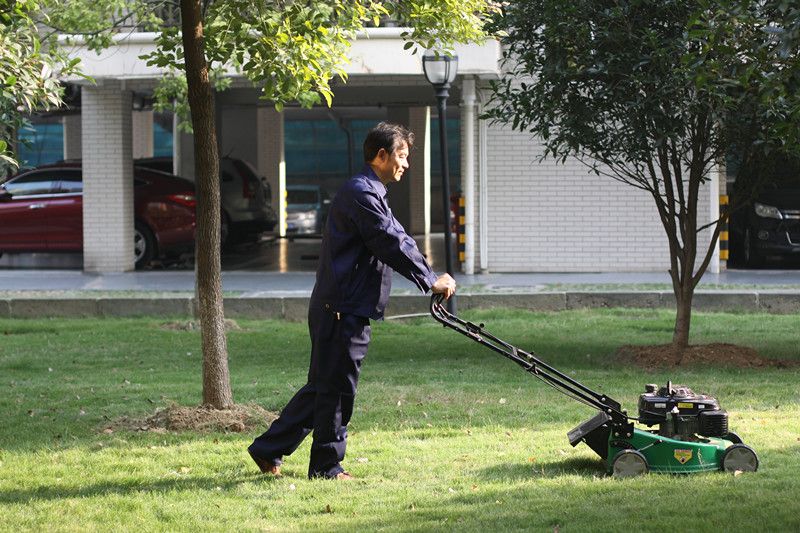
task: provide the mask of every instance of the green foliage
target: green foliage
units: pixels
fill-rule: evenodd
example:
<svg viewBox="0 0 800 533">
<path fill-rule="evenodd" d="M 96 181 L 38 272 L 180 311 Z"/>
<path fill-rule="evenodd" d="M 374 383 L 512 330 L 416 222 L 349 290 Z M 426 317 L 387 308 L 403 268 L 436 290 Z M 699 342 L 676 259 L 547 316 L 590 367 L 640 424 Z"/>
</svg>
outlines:
<svg viewBox="0 0 800 533">
<path fill-rule="evenodd" d="M 350 41 L 369 23 L 378 24 L 382 17 L 390 17 L 412 27 L 403 36 L 409 40 L 407 47 L 416 49 L 417 45 L 448 51 L 458 42 L 478 41 L 484 38 L 483 20 L 497 9 L 493 2 L 482 0 L 457 1 L 453 0 L 386 2 L 371 0 L 318 0 L 305 2 L 221 0 L 209 3 L 204 15 L 204 44 L 209 67 L 212 72 L 223 72 L 227 67 L 244 76 L 261 89 L 261 97 L 274 103 L 279 110 L 288 102 L 297 102 L 304 107 L 311 107 L 323 102 L 330 107 L 333 97 L 331 82 L 334 78 L 347 79 L 345 68 Z M 184 58 L 179 27 L 164 27 L 157 40 L 157 51 L 143 57 L 150 64 L 180 72 Z M 157 97 L 174 95 L 175 80 L 166 78 L 156 93 Z M 175 107 L 184 121 L 188 121 L 187 106 L 180 104 Z M 160 107 L 172 105 L 161 99 Z"/>
<path fill-rule="evenodd" d="M 154 101 L 153 107 L 156 112 L 173 112 L 179 117 L 178 130 L 188 133 L 194 132 L 189 118 L 191 116 L 187 96 L 187 83 L 185 75 L 181 72 L 173 71 L 160 79 L 154 90 L 153 97 Z M 208 74 L 215 90 L 219 92 L 228 89 L 231 83 L 231 78 L 223 76 L 219 70 L 213 70 Z"/>
<path fill-rule="evenodd" d="M 34 16 L 38 13 L 39 3 L 33 0 L 24 0 L 8 4 L 0 10 L 0 144 L 0 177 L 19 166 L 11 150 L 14 132 L 27 124 L 26 116 L 38 109 L 48 109 L 61 105 L 61 88 L 54 75 L 57 70 L 67 74 L 77 71 L 77 62 L 69 59 L 59 51 L 43 46 Z"/>
<path fill-rule="evenodd" d="M 691 295 L 712 258 L 720 228 L 718 220 L 702 227 L 698 222 L 698 200 L 701 187 L 709 178 L 710 170 L 734 148 L 745 160 L 739 167 L 751 173 L 759 161 L 773 152 L 800 154 L 797 129 L 800 107 L 800 9 L 783 0 L 639 0 L 631 2 L 599 2 L 592 0 L 523 0 L 509 3 L 490 27 L 509 31 L 504 39 L 507 76 L 493 85 L 493 106 L 488 116 L 540 137 L 546 146 L 544 154 L 560 161 L 574 155 L 594 171 L 650 193 L 669 241 L 670 271 L 679 308 L 690 314 Z M 687 342 L 689 320 L 676 320 L 676 345 Z M 709 244 L 698 246 L 698 233 L 711 226 Z M 752 180 L 751 192 L 761 183 Z"/>
</svg>

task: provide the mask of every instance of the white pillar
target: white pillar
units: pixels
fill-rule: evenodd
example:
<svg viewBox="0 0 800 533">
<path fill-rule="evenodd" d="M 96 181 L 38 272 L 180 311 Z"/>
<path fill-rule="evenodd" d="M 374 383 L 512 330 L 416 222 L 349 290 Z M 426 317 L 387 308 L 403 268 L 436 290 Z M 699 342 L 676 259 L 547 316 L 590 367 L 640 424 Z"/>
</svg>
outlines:
<svg viewBox="0 0 800 533">
<path fill-rule="evenodd" d="M 279 221 L 278 230 L 280 236 L 286 236 L 286 169 L 284 147 L 284 112 L 278 112 L 272 107 L 263 107 L 259 106 L 256 111 L 257 139 L 257 167 L 259 174 L 266 177 L 272 192 L 272 205 L 277 209 Z"/>
<path fill-rule="evenodd" d="M 175 174 L 191 181 L 195 181 L 194 134 L 182 132 L 175 127 L 175 134 L 173 138 L 173 152 L 174 156 L 173 163 L 174 172 Z"/>
<path fill-rule="evenodd" d="M 142 111 L 132 111 L 132 140 L 133 146 L 132 148 L 133 158 L 141 158 L 152 157 L 154 149 L 153 130 L 153 110 L 144 110 Z"/>
<path fill-rule="evenodd" d="M 488 166 L 487 149 L 488 127 L 486 120 L 479 120 L 478 133 L 479 197 L 479 239 L 480 255 L 479 262 L 480 272 L 484 273 L 488 272 L 489 253 L 488 240 L 488 190 L 487 186 L 488 180 Z M 482 89 L 479 95 L 479 113 L 483 114 L 483 107 L 486 100 L 485 93 Z"/>
<path fill-rule="evenodd" d="M 723 165 L 716 165 L 710 169 L 711 179 L 709 185 L 709 221 L 714 221 L 718 219 L 720 215 L 720 208 L 719 200 L 721 183 L 725 185 L 725 169 Z M 720 273 L 720 251 L 719 240 L 717 240 L 709 265 L 708 270 L 712 273 L 716 274 Z M 704 254 L 702 250 L 708 248 L 698 246 L 698 257 L 701 261 Z M 709 238 L 712 232 L 708 230 Z"/>
<path fill-rule="evenodd" d="M 426 235 L 430 234 L 431 214 L 431 196 L 430 192 L 431 176 L 430 114 L 430 108 L 426 106 L 409 108 L 409 128 L 415 135 L 414 158 L 414 167 L 411 176 L 409 195 L 409 232 L 416 234 L 422 233 Z"/>
<path fill-rule="evenodd" d="M 82 119 L 80 114 L 71 114 L 62 116 L 63 136 L 63 159 L 80 159 L 82 156 L 82 147 L 81 138 L 82 134 L 81 123 Z"/>
<path fill-rule="evenodd" d="M 98 86 L 85 86 L 82 92 L 82 145 L 92 149 L 87 150 L 83 159 L 83 241 L 84 270 L 90 272 L 120 272 L 134 270 L 134 232 L 131 93 L 122 89 L 120 82 L 106 81 Z"/>
<path fill-rule="evenodd" d="M 462 189 L 465 201 L 465 219 L 464 230 L 465 240 L 464 273 L 470 275 L 474 274 L 474 262 L 475 248 L 474 244 L 475 196 L 475 85 L 474 79 L 465 78 L 462 83 L 462 102 L 461 107 L 462 133 Z"/>
</svg>

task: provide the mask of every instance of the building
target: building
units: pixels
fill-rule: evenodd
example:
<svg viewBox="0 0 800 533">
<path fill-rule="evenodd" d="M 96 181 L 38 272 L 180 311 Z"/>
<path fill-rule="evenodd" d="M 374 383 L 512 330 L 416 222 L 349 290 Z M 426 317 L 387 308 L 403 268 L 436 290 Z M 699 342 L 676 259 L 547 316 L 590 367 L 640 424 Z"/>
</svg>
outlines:
<svg viewBox="0 0 800 533">
<path fill-rule="evenodd" d="M 496 42 L 458 47 L 459 71 L 447 108 L 459 132 L 460 172 L 454 173 L 454 188 L 465 197 L 465 272 L 665 271 L 669 266 L 667 240 L 651 198 L 645 193 L 605 177 L 592 175 L 580 161 L 539 161 L 543 148 L 535 138 L 480 119 L 488 98 L 488 82 L 499 75 L 500 46 Z M 315 179 L 329 189 L 360 160 L 360 132 L 378 119 L 404 123 L 418 134 L 413 167 L 401 184 L 391 190 L 393 210 L 409 231 L 420 235 L 435 229 L 442 213 L 435 165 L 430 164 L 437 141 L 431 126 L 436 107 L 433 91 L 423 76 L 420 56 L 404 52 L 400 28 L 371 28 L 360 35 L 351 48 L 347 84 L 336 84 L 333 107 L 310 110 L 288 107 L 282 113 L 258 98 L 258 92 L 245 79 L 235 79 L 230 89 L 216 96 L 220 153 L 250 160 L 272 185 L 273 205 L 281 206 L 287 179 Z M 110 272 L 133 269 L 131 158 L 153 156 L 153 112 L 142 106 L 164 72 L 138 58 L 153 49 L 155 33 L 133 33 L 120 36 L 100 55 L 78 48 L 85 72 L 96 80 L 96 85 L 81 85 L 80 112 L 62 116 L 64 158 L 84 158 L 84 270 Z M 287 155 L 301 151 L 310 134 L 296 124 L 304 120 L 347 132 L 344 145 L 314 144 L 318 161 L 325 162 L 324 151 L 340 171 L 329 175 L 319 170 L 327 165 L 287 172 Z M 194 166 L 191 135 L 174 132 L 173 148 L 176 173 L 192 179 Z M 720 187 L 725 185 L 714 175 L 701 194 L 700 226 L 717 218 Z M 712 273 L 720 268 L 718 252 L 710 266 Z M 350 157 L 335 159 L 344 151 Z"/>
</svg>

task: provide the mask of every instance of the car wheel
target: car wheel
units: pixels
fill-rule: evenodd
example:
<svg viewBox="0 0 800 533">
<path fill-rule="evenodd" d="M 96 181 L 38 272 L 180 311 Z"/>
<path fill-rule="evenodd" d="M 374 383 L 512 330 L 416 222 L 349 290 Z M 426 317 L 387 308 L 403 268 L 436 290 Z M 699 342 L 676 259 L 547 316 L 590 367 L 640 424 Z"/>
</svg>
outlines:
<svg viewBox="0 0 800 533">
<path fill-rule="evenodd" d="M 156 242 L 152 232 L 146 225 L 137 221 L 135 222 L 134 245 L 134 249 L 135 269 L 141 269 L 148 265 L 155 256 L 156 248 Z"/>
<path fill-rule="evenodd" d="M 752 268 L 760 267 L 764 260 L 757 250 L 755 243 L 755 238 L 750 228 L 746 228 L 742 245 L 743 249 L 743 257 L 745 265 Z"/>
</svg>

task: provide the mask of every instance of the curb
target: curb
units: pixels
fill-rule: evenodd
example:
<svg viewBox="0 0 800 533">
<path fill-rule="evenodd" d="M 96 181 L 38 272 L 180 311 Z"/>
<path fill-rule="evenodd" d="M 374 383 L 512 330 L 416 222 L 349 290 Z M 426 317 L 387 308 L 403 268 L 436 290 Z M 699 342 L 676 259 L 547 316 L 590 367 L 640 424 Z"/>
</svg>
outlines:
<svg viewBox="0 0 800 533">
<path fill-rule="evenodd" d="M 23 298 L 0 299 L 0 318 L 95 317 L 137 317 L 141 316 L 168 317 L 196 315 L 196 302 L 192 297 L 138 298 L 89 298 L 49 299 Z M 674 309 L 674 295 L 670 292 L 657 291 L 619 292 L 572 292 L 559 292 L 498 294 L 466 294 L 458 296 L 458 308 L 462 310 L 475 309 L 506 308 L 536 311 L 559 311 L 581 309 L 616 308 Z M 718 312 L 736 312 L 784 314 L 800 313 L 800 293 L 697 291 L 694 296 L 693 309 L 697 311 Z M 306 296 L 290 297 L 229 297 L 224 300 L 226 318 L 279 319 L 301 321 L 306 319 L 308 300 Z M 429 310 L 429 298 L 417 295 L 396 295 L 391 297 L 386 310 L 386 316 L 421 313 L 427 314 Z"/>
</svg>

